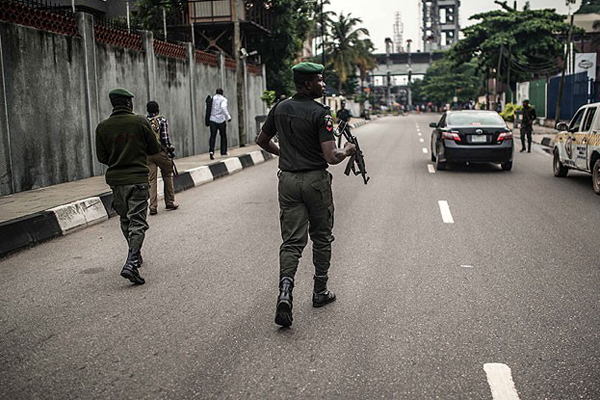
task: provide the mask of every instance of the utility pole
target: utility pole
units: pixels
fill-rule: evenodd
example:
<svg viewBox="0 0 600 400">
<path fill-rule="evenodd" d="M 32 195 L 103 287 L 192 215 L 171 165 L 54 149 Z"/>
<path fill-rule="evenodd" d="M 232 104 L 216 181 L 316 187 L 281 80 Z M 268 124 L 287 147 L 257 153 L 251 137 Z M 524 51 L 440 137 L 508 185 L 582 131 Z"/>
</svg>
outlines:
<svg viewBox="0 0 600 400">
<path fill-rule="evenodd" d="M 508 97 L 510 92 L 511 97 L 510 101 L 512 102 L 512 91 L 510 82 L 511 66 L 511 60 L 512 52 L 511 54 L 512 47 L 511 43 L 509 45 L 507 63 L 507 90 L 505 100 L 506 103 L 508 103 Z"/>
<path fill-rule="evenodd" d="M 321 0 L 321 32 L 322 57 L 322 63 L 324 67 L 325 65 L 325 34 L 324 13 L 324 0 Z M 326 94 L 324 91 L 323 96 L 323 104 L 326 104 Z M 323 75 L 323 79 L 325 78 Z M 325 70 L 324 73 L 325 75 Z"/>
<path fill-rule="evenodd" d="M 500 80 L 500 76 L 501 64 L 503 53 L 504 46 L 502 44 L 500 50 L 499 54 L 498 63 L 496 71 L 496 75 L 494 89 L 494 97 L 497 104 L 500 100 L 500 99 L 498 87 L 498 83 Z"/>
<path fill-rule="evenodd" d="M 163 26 L 163 30 L 165 42 L 167 39 L 167 32 L 166 15 L 166 11 L 164 5 L 162 8 Z"/>
<path fill-rule="evenodd" d="M 412 40 L 408 38 L 407 42 L 407 46 L 408 68 L 408 93 L 407 100 L 409 108 L 409 110 L 412 106 L 412 95 L 411 86 L 412 74 L 411 53 L 411 46 Z"/>
<path fill-rule="evenodd" d="M 561 103 L 563 91 L 565 76 L 565 71 L 567 66 L 569 62 L 568 58 L 571 45 L 573 28 L 574 20 L 574 16 L 571 12 L 571 2 L 575 0 L 566 0 L 568 7 L 568 14 L 570 18 L 570 23 L 566 48 L 565 55 L 563 62 L 560 84 L 559 85 L 559 91 L 557 100 L 555 120 L 555 125 L 559 123 L 560 115 Z"/>
<path fill-rule="evenodd" d="M 127 28 L 130 33 L 130 12 L 129 1 L 127 0 L 126 3 L 126 10 Z"/>
<path fill-rule="evenodd" d="M 386 50 L 386 64 L 387 68 L 386 77 L 387 82 L 386 83 L 387 87 L 386 92 L 386 104 L 389 108 L 391 105 L 391 70 L 390 66 L 391 66 L 390 54 L 392 42 L 393 41 L 389 38 L 385 38 Z"/>
</svg>

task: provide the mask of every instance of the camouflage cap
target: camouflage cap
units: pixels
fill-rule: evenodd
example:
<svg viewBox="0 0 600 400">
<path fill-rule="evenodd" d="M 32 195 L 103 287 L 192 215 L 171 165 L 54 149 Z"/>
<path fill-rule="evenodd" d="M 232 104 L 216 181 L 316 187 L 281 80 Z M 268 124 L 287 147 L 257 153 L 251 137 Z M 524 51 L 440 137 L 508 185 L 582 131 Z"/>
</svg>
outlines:
<svg viewBox="0 0 600 400">
<path fill-rule="evenodd" d="M 119 97 L 132 98 L 134 97 L 134 94 L 127 90 L 123 88 L 115 88 L 109 92 L 109 97 L 110 99 Z"/>
<path fill-rule="evenodd" d="M 318 64 L 309 62 L 302 62 L 297 64 L 292 67 L 292 71 L 295 73 L 306 74 L 322 74 L 324 70 L 324 66 L 322 64 Z"/>
</svg>

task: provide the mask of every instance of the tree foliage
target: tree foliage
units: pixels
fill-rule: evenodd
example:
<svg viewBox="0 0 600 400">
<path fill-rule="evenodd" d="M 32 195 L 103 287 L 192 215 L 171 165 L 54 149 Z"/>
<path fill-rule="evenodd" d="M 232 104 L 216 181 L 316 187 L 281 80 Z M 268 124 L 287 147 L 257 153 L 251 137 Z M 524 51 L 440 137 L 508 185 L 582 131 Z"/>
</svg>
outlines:
<svg viewBox="0 0 600 400">
<path fill-rule="evenodd" d="M 459 102 L 467 102 L 472 99 L 476 99 L 479 94 L 483 77 L 477 72 L 477 64 L 475 59 L 455 67 L 452 62 L 446 58 L 435 61 L 426 73 L 423 79 L 415 81 L 411 84 L 413 99 L 418 102 L 430 101 L 440 105 L 452 102 L 455 95 Z"/>
<path fill-rule="evenodd" d="M 301 52 L 304 41 L 308 38 L 313 22 L 316 0 L 272 0 L 270 10 L 273 23 L 271 35 L 262 35 L 258 42 L 248 46 L 250 50 L 257 49 L 261 55 L 262 61 L 266 66 L 267 76 L 267 87 L 271 90 L 275 91 L 278 95 L 283 94 L 289 95 L 295 91 L 291 69 L 297 56 Z"/>
<path fill-rule="evenodd" d="M 342 85 L 346 83 L 348 77 L 354 75 L 356 68 L 369 69 L 374 67 L 374 59 L 372 55 L 373 47 L 373 43 L 368 39 L 369 31 L 365 28 L 356 26 L 363 20 L 353 17 L 350 13 L 345 16 L 342 12 L 337 20 L 333 20 L 331 24 L 331 31 L 330 35 L 325 43 L 326 61 L 326 66 L 332 67 L 339 79 L 338 90 L 342 92 Z"/>
<path fill-rule="evenodd" d="M 504 9 L 477 14 L 470 17 L 471 20 L 482 20 L 478 23 L 470 26 L 463 30 L 465 37 L 452 47 L 448 54 L 449 58 L 456 66 L 476 58 L 478 69 L 482 71 L 491 71 L 501 66 L 500 77 L 506 79 L 509 63 L 511 67 L 511 82 L 530 79 L 535 76 L 541 76 L 553 74 L 558 70 L 557 60 L 563 56 L 563 49 L 564 43 L 556 36 L 561 35 L 566 36 L 570 25 L 564 22 L 564 16 L 557 14 L 554 9 L 531 10 L 527 5 L 523 11 L 516 10 L 509 7 L 503 2 L 499 2 Z M 499 65 L 499 59 L 502 54 L 502 59 Z"/>
<path fill-rule="evenodd" d="M 600 0 L 583 0 L 581 7 L 574 13 L 576 14 L 583 14 L 600 13 Z"/>
</svg>

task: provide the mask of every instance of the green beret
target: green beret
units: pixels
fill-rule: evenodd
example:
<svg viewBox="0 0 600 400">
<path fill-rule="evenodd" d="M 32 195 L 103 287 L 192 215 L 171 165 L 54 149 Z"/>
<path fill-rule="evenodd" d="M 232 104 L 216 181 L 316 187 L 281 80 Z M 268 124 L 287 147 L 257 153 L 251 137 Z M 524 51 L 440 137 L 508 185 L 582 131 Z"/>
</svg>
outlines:
<svg viewBox="0 0 600 400">
<path fill-rule="evenodd" d="M 525 99 L 524 101 L 523 99 L 523 103 L 528 102 L 529 104 L 530 100 L 529 99 Z"/>
<path fill-rule="evenodd" d="M 324 66 L 322 64 L 318 64 L 309 62 L 302 62 L 297 64 L 292 67 L 292 71 L 295 73 L 306 74 L 322 74 L 324 70 Z"/>
<path fill-rule="evenodd" d="M 135 96 L 131 92 L 123 88 L 118 88 L 111 90 L 109 93 L 109 97 L 110 99 L 120 97 L 132 98 Z"/>
</svg>

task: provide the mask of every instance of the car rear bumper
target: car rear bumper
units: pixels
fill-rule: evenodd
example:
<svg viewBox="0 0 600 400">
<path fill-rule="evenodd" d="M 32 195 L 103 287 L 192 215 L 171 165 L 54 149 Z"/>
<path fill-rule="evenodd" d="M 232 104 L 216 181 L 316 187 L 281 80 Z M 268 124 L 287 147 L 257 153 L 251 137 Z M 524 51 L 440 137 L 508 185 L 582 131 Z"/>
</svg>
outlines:
<svg viewBox="0 0 600 400">
<path fill-rule="evenodd" d="M 503 163 L 512 161 L 513 157 L 513 140 L 505 140 L 502 144 L 488 145 L 458 145 L 452 140 L 444 140 L 444 144 L 442 147 L 443 154 L 439 154 L 442 161 L 451 162 L 460 162 L 483 163 L 489 162 L 494 163 Z"/>
</svg>

